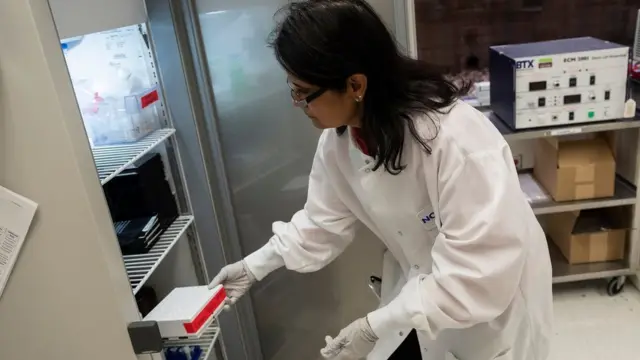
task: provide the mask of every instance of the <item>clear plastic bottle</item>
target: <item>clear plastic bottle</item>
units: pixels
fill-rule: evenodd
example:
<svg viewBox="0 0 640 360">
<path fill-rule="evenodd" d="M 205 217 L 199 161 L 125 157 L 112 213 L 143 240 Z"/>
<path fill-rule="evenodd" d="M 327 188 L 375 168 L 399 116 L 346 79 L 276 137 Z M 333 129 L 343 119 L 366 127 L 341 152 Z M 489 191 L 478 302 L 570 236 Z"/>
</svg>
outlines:
<svg viewBox="0 0 640 360">
<path fill-rule="evenodd" d="M 99 93 L 95 91 L 93 99 L 89 106 L 83 110 L 83 116 L 87 130 L 92 146 L 97 146 L 111 144 L 114 136 L 118 136 L 119 128 L 116 124 L 117 115 L 113 106 L 110 102 L 101 97 Z"/>
</svg>

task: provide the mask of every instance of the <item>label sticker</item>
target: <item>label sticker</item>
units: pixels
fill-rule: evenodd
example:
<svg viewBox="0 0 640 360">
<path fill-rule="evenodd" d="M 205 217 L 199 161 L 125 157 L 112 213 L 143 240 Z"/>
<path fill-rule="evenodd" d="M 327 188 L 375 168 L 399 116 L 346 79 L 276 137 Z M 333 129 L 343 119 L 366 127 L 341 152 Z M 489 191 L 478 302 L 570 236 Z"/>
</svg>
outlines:
<svg viewBox="0 0 640 360">
<path fill-rule="evenodd" d="M 154 90 L 140 97 L 141 108 L 143 109 L 154 103 L 159 100 L 159 95 L 157 90 Z"/>
<path fill-rule="evenodd" d="M 553 66 L 553 62 L 552 58 L 542 58 L 538 60 L 538 66 L 540 69 L 545 68 L 550 68 Z"/>
<path fill-rule="evenodd" d="M 431 230 L 437 227 L 435 213 L 429 209 L 425 209 L 421 211 L 420 211 L 417 216 L 418 220 L 421 222 L 422 226 L 426 228 L 427 230 Z"/>
<path fill-rule="evenodd" d="M 545 135 L 548 136 L 557 136 L 573 134 L 582 133 L 582 128 L 578 127 L 576 128 L 572 128 L 560 129 L 548 131 Z"/>
</svg>

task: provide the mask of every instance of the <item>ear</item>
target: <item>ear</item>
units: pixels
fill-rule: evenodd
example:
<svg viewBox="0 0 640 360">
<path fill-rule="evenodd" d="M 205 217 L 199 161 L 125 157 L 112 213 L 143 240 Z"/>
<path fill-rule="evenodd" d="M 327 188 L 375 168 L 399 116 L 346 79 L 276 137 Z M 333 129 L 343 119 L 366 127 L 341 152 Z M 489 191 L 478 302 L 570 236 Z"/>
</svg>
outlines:
<svg viewBox="0 0 640 360">
<path fill-rule="evenodd" d="M 367 79 L 366 75 L 362 74 L 355 74 L 350 76 L 347 80 L 347 94 L 355 100 L 355 101 L 360 102 L 365 96 L 367 88 Z"/>
</svg>

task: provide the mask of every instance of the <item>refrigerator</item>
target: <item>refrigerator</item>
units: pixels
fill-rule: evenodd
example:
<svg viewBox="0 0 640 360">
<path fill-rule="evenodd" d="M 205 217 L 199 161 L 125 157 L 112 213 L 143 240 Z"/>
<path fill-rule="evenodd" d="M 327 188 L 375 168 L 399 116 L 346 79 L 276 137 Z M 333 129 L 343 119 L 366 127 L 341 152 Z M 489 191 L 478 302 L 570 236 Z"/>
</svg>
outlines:
<svg viewBox="0 0 640 360">
<path fill-rule="evenodd" d="M 3 359 L 163 359 L 162 353 L 135 354 L 127 327 L 142 320 L 135 295 L 150 285 L 161 299 L 175 287 L 207 284 L 223 265 L 238 261 L 264 244 L 271 235 L 272 222 L 289 219 L 305 202 L 309 170 L 319 134 L 300 110 L 292 106 L 285 75 L 266 44 L 277 11 L 288 0 L 49 0 L 14 0 L 0 5 L 0 134 L 0 184 L 36 201 L 40 207 L 0 303 L 0 345 Z M 252 360 L 317 359 L 325 337 L 377 307 L 377 299 L 368 287 L 369 275 L 380 275 L 384 245 L 365 230 L 336 262 L 315 273 L 305 275 L 281 269 L 255 285 L 251 292 L 230 311 L 222 314 L 201 339 L 168 343 L 164 346 L 199 344 L 205 351 L 201 359 Z M 180 214 L 147 256 L 122 256 L 102 187 L 149 152 L 161 154 Z M 87 121 L 87 112 L 111 101 L 103 89 L 117 89 L 126 93 L 127 113 L 153 110 L 154 125 L 137 132 L 139 140 L 103 144 Z M 413 0 L 369 0 L 410 55 L 416 54 Z M 136 47 L 128 48 L 126 36 L 134 36 Z M 123 61 L 135 63 L 123 74 Z M 97 64 L 108 67 L 115 72 L 106 74 Z"/>
</svg>

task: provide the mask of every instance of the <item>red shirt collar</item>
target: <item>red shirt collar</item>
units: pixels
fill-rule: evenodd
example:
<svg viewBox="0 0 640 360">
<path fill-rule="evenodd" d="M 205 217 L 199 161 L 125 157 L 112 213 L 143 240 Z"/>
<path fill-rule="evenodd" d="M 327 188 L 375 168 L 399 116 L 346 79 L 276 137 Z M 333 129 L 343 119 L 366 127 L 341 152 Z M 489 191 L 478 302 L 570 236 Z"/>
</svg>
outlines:
<svg viewBox="0 0 640 360">
<path fill-rule="evenodd" d="M 359 128 L 351 127 L 351 133 L 353 140 L 356 144 L 362 153 L 370 157 L 370 153 L 364 140 L 361 135 L 361 131 Z"/>
</svg>

